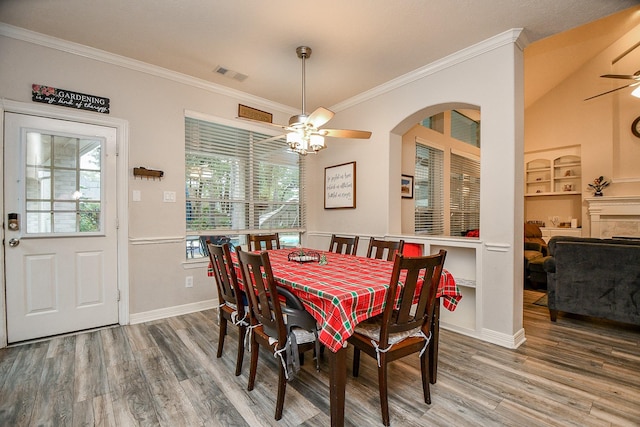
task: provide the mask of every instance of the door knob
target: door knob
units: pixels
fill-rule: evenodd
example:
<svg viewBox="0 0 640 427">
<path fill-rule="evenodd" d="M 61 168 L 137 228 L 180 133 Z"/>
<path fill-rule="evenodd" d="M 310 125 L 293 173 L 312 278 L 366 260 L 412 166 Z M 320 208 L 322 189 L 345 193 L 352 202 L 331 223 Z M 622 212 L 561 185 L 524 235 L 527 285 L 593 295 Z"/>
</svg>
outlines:
<svg viewBox="0 0 640 427">
<path fill-rule="evenodd" d="M 20 241 L 19 239 L 13 238 L 9 240 L 9 246 L 11 247 L 15 247 L 19 245 Z"/>
</svg>

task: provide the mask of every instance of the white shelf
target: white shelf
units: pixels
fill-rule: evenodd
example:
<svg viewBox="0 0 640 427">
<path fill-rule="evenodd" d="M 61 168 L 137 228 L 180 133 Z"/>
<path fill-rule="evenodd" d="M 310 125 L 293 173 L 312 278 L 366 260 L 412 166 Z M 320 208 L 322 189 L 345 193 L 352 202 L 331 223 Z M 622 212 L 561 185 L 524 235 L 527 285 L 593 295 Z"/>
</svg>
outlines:
<svg viewBox="0 0 640 427">
<path fill-rule="evenodd" d="M 577 191 L 560 191 L 558 192 L 549 192 L 533 193 L 529 193 L 525 194 L 525 197 L 533 197 L 548 196 L 552 196 L 573 195 L 581 195 L 581 192 Z"/>
<path fill-rule="evenodd" d="M 454 276 L 455 281 L 457 286 L 462 287 L 472 288 L 476 288 L 476 281 L 472 279 L 468 279 L 457 277 Z"/>
<path fill-rule="evenodd" d="M 578 162 L 568 162 L 566 163 L 558 163 L 554 164 L 554 168 L 575 167 L 580 167 L 582 163 Z"/>
</svg>

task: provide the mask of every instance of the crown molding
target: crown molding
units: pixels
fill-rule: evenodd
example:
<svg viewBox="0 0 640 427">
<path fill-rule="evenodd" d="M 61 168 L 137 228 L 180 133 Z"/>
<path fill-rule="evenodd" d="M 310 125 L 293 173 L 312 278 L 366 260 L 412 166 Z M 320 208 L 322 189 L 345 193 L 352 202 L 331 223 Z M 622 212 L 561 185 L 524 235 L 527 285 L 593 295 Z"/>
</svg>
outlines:
<svg viewBox="0 0 640 427">
<path fill-rule="evenodd" d="M 524 34 L 522 28 L 516 28 L 504 32 L 438 60 L 392 80 L 332 106 L 331 109 L 337 112 L 366 101 L 438 72 L 504 46 L 514 44 L 521 50 L 528 44 L 527 38 Z"/>
<path fill-rule="evenodd" d="M 79 56 L 159 77 L 214 93 L 290 114 L 295 114 L 299 111 L 296 108 L 278 103 L 240 91 L 140 61 L 111 53 L 102 50 L 71 42 L 0 22 L 0 35 Z M 509 30 L 466 48 L 397 78 L 334 105 L 330 109 L 336 112 L 346 109 L 448 68 L 506 45 L 515 44 L 519 49 L 523 49 L 529 42 L 521 27 Z"/>
<path fill-rule="evenodd" d="M 79 56 L 151 75 L 221 95 L 230 97 L 248 103 L 290 114 L 295 114 L 299 112 L 296 108 L 278 103 L 237 90 L 220 85 L 147 63 L 80 44 L 64 40 L 0 22 L 0 35 L 29 43 Z"/>
</svg>

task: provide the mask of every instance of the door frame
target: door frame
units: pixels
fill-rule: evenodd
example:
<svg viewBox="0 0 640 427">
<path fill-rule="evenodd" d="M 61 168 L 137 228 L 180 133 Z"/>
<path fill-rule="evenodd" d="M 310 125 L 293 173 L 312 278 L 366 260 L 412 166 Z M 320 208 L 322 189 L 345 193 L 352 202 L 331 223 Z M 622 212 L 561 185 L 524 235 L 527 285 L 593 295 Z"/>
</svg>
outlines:
<svg viewBox="0 0 640 427">
<path fill-rule="evenodd" d="M 128 138 L 129 125 L 127 120 L 80 111 L 51 106 L 25 103 L 3 99 L 0 100 L 0 152 L 4 153 L 4 113 L 8 112 L 57 119 L 73 121 L 114 128 L 116 129 L 117 158 L 116 165 L 116 198 L 118 223 L 117 234 L 117 262 L 118 266 L 117 279 L 117 285 L 119 292 L 118 310 L 119 324 L 124 325 L 129 324 L 129 279 L 128 256 Z M 4 250 L 0 250 L 0 349 L 7 346 L 5 263 Z M 4 201 L 4 154 L 0 164 L 0 218 L 5 222 Z M 0 227 L 1 238 L 5 238 L 4 227 Z"/>
</svg>

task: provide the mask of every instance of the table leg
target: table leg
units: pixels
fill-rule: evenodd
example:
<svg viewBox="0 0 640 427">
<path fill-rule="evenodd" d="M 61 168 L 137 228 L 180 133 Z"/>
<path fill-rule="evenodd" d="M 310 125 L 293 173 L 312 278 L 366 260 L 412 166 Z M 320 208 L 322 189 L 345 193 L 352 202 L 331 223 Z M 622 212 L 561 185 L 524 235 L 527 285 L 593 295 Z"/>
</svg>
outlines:
<svg viewBox="0 0 640 427">
<path fill-rule="evenodd" d="M 432 341 L 429 347 L 429 367 L 430 383 L 435 384 L 437 380 L 438 347 L 439 343 L 439 329 L 440 305 L 440 298 L 437 298 L 436 301 L 433 317 L 431 325 Z"/>
<path fill-rule="evenodd" d="M 346 376 L 346 346 L 335 352 L 329 351 L 330 381 L 330 401 L 331 423 L 331 427 L 344 427 L 344 421 L 345 398 Z"/>
</svg>

